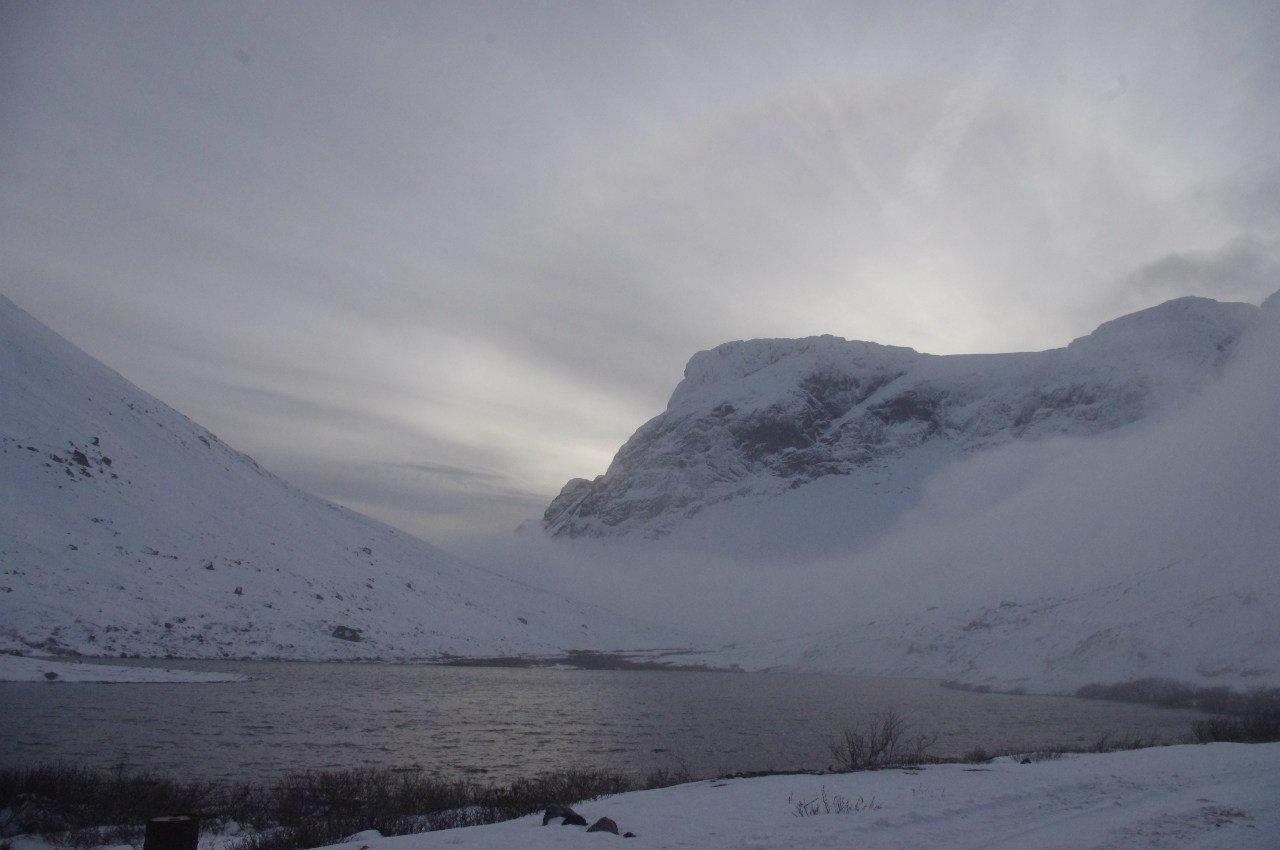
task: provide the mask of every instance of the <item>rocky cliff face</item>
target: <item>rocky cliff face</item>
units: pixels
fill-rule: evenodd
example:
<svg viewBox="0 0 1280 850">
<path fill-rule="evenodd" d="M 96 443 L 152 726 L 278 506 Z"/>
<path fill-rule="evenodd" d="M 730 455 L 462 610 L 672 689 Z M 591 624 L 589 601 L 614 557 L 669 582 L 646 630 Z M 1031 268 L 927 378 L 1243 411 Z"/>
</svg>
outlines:
<svg viewBox="0 0 1280 850">
<path fill-rule="evenodd" d="M 907 349 L 825 336 L 794 340 L 733 341 L 692 357 L 664 412 L 642 426 L 621 448 L 604 476 L 570 481 L 544 513 L 544 526 L 552 536 L 663 536 L 708 507 L 747 496 L 770 498 L 829 476 L 872 477 L 895 465 L 1053 435 L 1094 436 L 1154 416 L 1199 393 L 1229 360 L 1242 333 L 1260 317 L 1258 306 L 1184 297 L 1110 322 L 1064 348 L 1032 353 L 936 356 Z"/>
</svg>

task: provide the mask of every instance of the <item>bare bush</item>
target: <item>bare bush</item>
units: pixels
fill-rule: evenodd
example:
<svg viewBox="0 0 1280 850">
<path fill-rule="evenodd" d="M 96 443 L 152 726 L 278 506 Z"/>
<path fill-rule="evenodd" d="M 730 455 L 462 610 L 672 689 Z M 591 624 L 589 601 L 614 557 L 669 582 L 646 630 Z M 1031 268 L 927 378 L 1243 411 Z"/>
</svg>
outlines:
<svg viewBox="0 0 1280 850">
<path fill-rule="evenodd" d="M 135 770 L 96 771 L 76 766 L 50 765 L 13 770 L 0 769 L 0 843 L 17 835 L 36 835 L 52 844 L 77 848 L 140 843 L 147 819 L 160 814 L 184 813 L 199 816 L 202 833 L 216 833 L 235 823 L 241 836 L 235 850 L 288 850 L 332 844 L 349 835 L 371 829 L 394 835 L 497 822 L 530 814 L 553 804 L 567 805 L 609 794 L 688 781 L 688 770 L 656 772 L 641 778 L 605 771 L 573 770 L 495 785 L 441 780 L 414 769 L 362 769 L 298 773 L 267 781 L 219 784 L 177 782 Z"/>
<path fill-rule="evenodd" d="M 844 814 L 879 809 L 880 805 L 872 798 L 869 802 L 860 796 L 855 800 L 851 800 L 841 795 L 828 795 L 824 784 L 819 796 L 811 800 L 796 800 L 793 794 L 789 794 L 787 802 L 793 806 L 793 815 L 797 817 L 808 817 L 823 814 Z"/>
<path fill-rule="evenodd" d="M 0 837 L 33 834 L 49 842 L 76 847 L 100 846 L 106 844 L 140 843 L 146 820 L 157 813 L 176 812 L 196 814 L 214 821 L 212 784 L 199 782 L 178 782 L 144 771 L 133 770 L 120 766 L 110 771 L 97 771 L 73 765 L 55 764 L 0 771 Z"/>
<path fill-rule="evenodd" d="M 1109 684 L 1090 684 L 1078 688 L 1074 695 L 1082 698 L 1150 704 L 1172 708 L 1190 708 L 1209 713 L 1237 716 L 1256 712 L 1259 705 L 1280 703 L 1280 688 L 1259 688 L 1249 691 L 1236 691 L 1224 686 L 1202 687 L 1163 678 L 1147 678 Z"/>
<path fill-rule="evenodd" d="M 1192 733 L 1198 743 L 1223 742 L 1260 743 L 1280 741 L 1280 693 L 1276 689 L 1259 690 L 1245 696 L 1235 717 L 1221 716 L 1193 722 Z"/>
<path fill-rule="evenodd" d="M 929 751 L 936 742 L 937 735 L 916 734 L 898 713 L 891 710 L 869 720 L 862 729 L 851 728 L 843 730 L 828 746 L 839 770 L 846 772 L 918 765 L 931 760 Z"/>
<path fill-rule="evenodd" d="M 661 767 L 652 769 L 640 779 L 640 787 L 644 789 L 654 789 L 674 786 L 691 782 L 694 778 L 692 773 L 687 764 L 683 760 L 677 759 L 675 768 Z"/>
</svg>

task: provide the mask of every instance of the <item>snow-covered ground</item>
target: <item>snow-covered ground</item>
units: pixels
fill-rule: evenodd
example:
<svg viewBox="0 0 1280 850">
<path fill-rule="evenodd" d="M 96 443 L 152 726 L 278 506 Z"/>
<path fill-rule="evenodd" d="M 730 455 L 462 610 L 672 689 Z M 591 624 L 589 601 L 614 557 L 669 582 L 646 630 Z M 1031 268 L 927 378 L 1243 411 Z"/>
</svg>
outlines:
<svg viewBox="0 0 1280 850">
<path fill-rule="evenodd" d="M 701 781 L 664 789 L 629 793 L 581 803 L 573 808 L 591 824 L 606 816 L 636 838 L 626 839 L 553 821 L 544 827 L 540 814 L 498 824 L 391 837 L 366 830 L 332 850 L 460 850 L 596 848 L 633 840 L 636 847 L 708 850 L 795 848 L 831 848 L 869 850 L 1255 850 L 1276 850 L 1280 843 L 1280 743 L 1188 745 L 1104 754 L 1067 755 L 1024 763 L 1017 757 L 1003 757 L 984 764 L 931 766 L 920 769 L 816 775 L 789 775 Z M 200 850 L 224 850 L 240 839 L 232 836 L 204 836 Z M 53 850 L 46 841 L 21 837 L 12 840 L 13 850 Z"/>
<path fill-rule="evenodd" d="M 1215 744 L 1171 747 L 1098 755 L 1074 755 L 1026 764 L 1008 756 L 988 764 L 932 766 L 924 769 L 825 775 L 801 775 L 706 781 L 665 789 L 625 794 L 574 806 L 590 823 L 607 816 L 622 830 L 635 833 L 635 847 L 711 850 L 735 848 L 862 848 L 866 850 L 966 848 L 1025 850 L 1176 848 L 1180 850 L 1276 850 L 1280 837 L 1280 745 Z M 609 845 L 615 837 L 530 816 L 501 824 L 389 838 L 362 836 L 341 848 L 352 850 L 427 850 L 431 848 L 552 850 Z M 805 803 L 818 812 L 801 818 L 796 812 Z"/>
<path fill-rule="evenodd" d="M 46 682 L 141 683 L 218 683 L 246 681 L 249 677 L 232 673 L 205 672 L 153 667 L 127 667 L 87 663 L 44 657 L 28 657 L 0 654 L 0 682 Z"/>
</svg>

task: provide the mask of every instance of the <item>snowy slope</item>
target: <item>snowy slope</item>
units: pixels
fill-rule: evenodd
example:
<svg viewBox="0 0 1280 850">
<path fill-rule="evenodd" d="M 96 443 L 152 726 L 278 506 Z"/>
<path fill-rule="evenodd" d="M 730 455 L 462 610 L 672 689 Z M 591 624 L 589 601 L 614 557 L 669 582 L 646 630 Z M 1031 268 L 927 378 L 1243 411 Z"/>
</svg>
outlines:
<svg viewBox="0 0 1280 850">
<path fill-rule="evenodd" d="M 1213 570 L 1221 561 L 1196 559 L 1172 563 L 1080 593 L 1007 599 L 976 606 L 940 606 L 867 619 L 861 623 L 776 641 L 742 644 L 698 657 L 706 663 L 759 669 L 796 670 L 945 679 L 1003 690 L 1024 689 L 1030 692 L 1072 692 L 1083 685 L 1119 683 L 1155 677 L 1188 683 L 1244 689 L 1280 686 L 1280 580 L 1273 568 L 1271 577 L 1224 577 Z"/>
<path fill-rule="evenodd" d="M 671 640 L 658 631 L 472 567 L 413 537 L 298 491 L 48 330 L 5 298 L 0 298 L 0 627 L 0 648 L 36 648 L 104 656 L 129 654 L 193 657 L 394 658 L 558 652 L 570 648 L 643 647 Z"/>
<path fill-rule="evenodd" d="M 1019 354 L 942 356 L 828 336 L 804 339 L 731 342 L 692 357 L 664 412 L 641 427 L 620 450 L 604 476 L 570 481 L 545 512 L 544 527 L 556 536 L 674 536 L 674 543 L 783 556 L 792 542 L 767 520 L 769 516 L 821 518 L 830 528 L 822 540 L 832 552 L 860 545 L 889 526 L 916 501 L 922 480 L 953 459 L 1014 441 L 1066 435 L 1093 436 L 1172 410 L 1203 390 L 1228 362 L 1242 333 L 1257 320 L 1258 307 L 1186 297 L 1110 322 L 1063 349 Z M 831 476 L 847 479 L 828 486 L 840 494 L 779 512 L 778 499 Z"/>
</svg>

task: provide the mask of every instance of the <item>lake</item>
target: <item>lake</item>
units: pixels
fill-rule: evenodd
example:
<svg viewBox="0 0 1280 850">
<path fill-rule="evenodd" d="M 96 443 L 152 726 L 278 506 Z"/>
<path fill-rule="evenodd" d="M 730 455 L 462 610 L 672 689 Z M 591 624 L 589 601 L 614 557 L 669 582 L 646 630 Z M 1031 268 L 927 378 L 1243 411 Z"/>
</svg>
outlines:
<svg viewBox="0 0 1280 850">
<path fill-rule="evenodd" d="M 1056 697 L 982 694 L 945 689 L 932 681 L 809 674 L 477 668 L 415 665 L 183 661 L 171 666 L 247 673 L 253 681 L 225 684 L 0 683 L 0 712 L 6 732 L 0 739 L 0 765 L 13 766 L 53 761 L 107 767 L 123 764 L 187 778 L 267 778 L 291 771 L 364 767 L 413 767 L 441 777 L 504 781 L 577 766 L 640 773 L 656 767 L 687 766 L 695 776 L 759 770 L 822 769 L 832 762 L 827 743 L 842 729 L 859 726 L 879 712 L 895 710 L 920 731 L 939 735 L 934 753 L 956 756 L 978 746 L 989 749 L 1091 744 L 1105 735 L 1181 740 L 1196 712 Z"/>
</svg>

